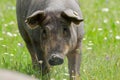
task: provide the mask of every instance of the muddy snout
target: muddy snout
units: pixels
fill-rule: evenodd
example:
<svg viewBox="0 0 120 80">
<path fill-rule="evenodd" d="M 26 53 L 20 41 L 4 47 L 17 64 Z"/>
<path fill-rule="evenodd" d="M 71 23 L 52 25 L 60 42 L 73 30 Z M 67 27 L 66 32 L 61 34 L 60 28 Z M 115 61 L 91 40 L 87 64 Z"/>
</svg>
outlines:
<svg viewBox="0 0 120 80">
<path fill-rule="evenodd" d="M 60 55 L 56 54 L 52 54 L 48 60 L 48 61 L 51 66 L 59 65 L 63 63 L 64 61 L 62 57 Z"/>
</svg>

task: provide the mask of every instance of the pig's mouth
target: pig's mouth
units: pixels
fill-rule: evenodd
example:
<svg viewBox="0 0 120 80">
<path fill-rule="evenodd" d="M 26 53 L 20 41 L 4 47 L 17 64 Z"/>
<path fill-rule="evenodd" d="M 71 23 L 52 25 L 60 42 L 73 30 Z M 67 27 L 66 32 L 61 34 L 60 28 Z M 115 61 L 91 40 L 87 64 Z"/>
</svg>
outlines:
<svg viewBox="0 0 120 80">
<path fill-rule="evenodd" d="M 64 60 L 61 56 L 56 54 L 52 54 L 48 60 L 49 64 L 52 66 L 61 65 L 64 61 Z"/>
</svg>

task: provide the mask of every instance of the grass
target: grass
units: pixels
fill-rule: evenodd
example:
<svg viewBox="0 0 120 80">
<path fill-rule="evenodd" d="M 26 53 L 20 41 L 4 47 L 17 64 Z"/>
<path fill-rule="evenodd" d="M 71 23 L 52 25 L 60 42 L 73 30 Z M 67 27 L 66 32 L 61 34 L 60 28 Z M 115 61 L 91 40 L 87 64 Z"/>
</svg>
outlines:
<svg viewBox="0 0 120 80">
<path fill-rule="evenodd" d="M 120 12 L 120 5 L 119 7 L 120 1 L 118 0 L 90 0 L 86 1 L 84 0 L 80 0 L 81 6 L 85 21 L 85 31 L 86 33 L 83 42 L 83 52 L 82 56 L 81 73 L 81 79 L 84 80 L 120 80 L 120 48 L 119 50 L 120 44 L 120 16 L 119 18 Z M 31 61 L 30 56 L 20 35 L 19 34 L 16 21 L 15 6 L 15 0 L 9 0 L 11 1 L 5 0 L 0 0 L 0 49 L 0 68 L 2 68 L 14 70 L 30 75 L 34 75 L 38 73 L 38 72 L 33 70 L 31 66 Z M 68 80 L 68 75 L 67 62 L 60 66 L 58 66 L 53 68 L 51 72 L 51 80 Z"/>
</svg>

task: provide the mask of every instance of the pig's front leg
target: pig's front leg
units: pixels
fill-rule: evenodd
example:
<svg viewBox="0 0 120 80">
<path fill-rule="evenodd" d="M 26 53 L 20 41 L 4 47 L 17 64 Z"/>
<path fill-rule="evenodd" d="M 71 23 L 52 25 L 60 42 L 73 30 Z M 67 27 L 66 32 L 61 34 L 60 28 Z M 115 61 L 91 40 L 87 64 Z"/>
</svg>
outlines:
<svg viewBox="0 0 120 80">
<path fill-rule="evenodd" d="M 68 54 L 67 56 L 68 60 L 68 65 L 70 77 L 70 80 L 80 80 L 80 68 L 81 56 L 81 52 L 80 45 L 78 48 L 73 51 L 73 52 Z"/>
</svg>

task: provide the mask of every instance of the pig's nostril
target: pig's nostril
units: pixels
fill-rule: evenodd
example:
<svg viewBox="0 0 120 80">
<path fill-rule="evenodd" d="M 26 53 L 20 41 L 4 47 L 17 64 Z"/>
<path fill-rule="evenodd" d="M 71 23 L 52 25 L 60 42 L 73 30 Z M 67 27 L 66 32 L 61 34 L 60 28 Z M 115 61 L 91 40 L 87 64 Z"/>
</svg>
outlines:
<svg viewBox="0 0 120 80">
<path fill-rule="evenodd" d="M 49 60 L 49 64 L 53 66 L 62 64 L 63 63 L 63 59 L 54 55 L 55 56 L 52 56 Z"/>
</svg>

